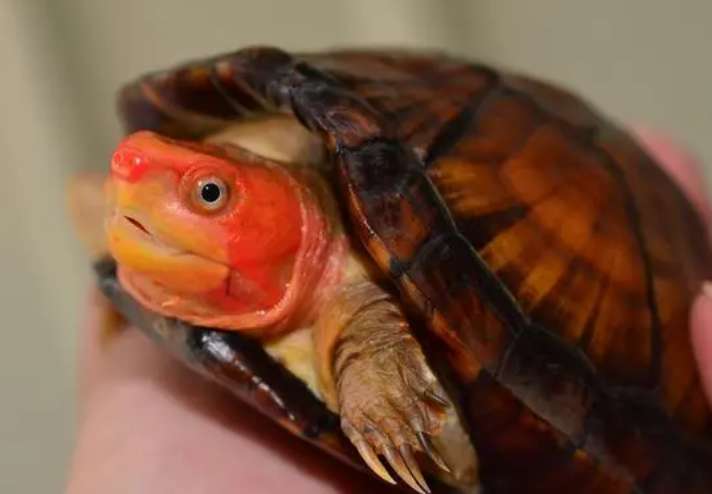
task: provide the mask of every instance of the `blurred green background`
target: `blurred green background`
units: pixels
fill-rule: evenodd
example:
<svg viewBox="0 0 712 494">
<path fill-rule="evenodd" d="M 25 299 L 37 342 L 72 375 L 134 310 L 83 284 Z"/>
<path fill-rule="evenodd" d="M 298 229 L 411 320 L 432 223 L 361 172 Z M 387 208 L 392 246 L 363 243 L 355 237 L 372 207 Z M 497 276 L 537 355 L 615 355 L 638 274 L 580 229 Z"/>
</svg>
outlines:
<svg viewBox="0 0 712 494">
<path fill-rule="evenodd" d="M 3 331 L 0 360 L 0 493 L 41 493 L 62 491 L 74 432 L 76 335 L 90 270 L 78 244 L 73 238 L 64 207 L 64 184 L 73 171 L 105 167 L 120 133 L 114 114 L 114 92 L 121 83 L 151 69 L 251 44 L 273 44 L 289 50 L 314 50 L 345 45 L 399 45 L 435 47 L 515 68 L 572 86 L 615 118 L 667 130 L 712 165 L 712 103 L 709 92 L 712 87 L 712 3 L 707 0 L 678 2 L 600 0 L 595 2 L 490 0 L 486 1 L 427 0 L 278 1 L 0 0 L 0 130 L 2 193 L 0 197 L 0 303 Z"/>
</svg>

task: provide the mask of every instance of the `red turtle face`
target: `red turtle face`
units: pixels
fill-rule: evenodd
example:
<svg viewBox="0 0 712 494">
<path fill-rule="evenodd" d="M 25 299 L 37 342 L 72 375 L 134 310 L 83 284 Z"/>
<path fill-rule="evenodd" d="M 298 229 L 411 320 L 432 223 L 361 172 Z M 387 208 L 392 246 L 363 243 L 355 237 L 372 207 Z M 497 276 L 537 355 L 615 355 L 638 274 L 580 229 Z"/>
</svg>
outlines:
<svg viewBox="0 0 712 494">
<path fill-rule="evenodd" d="M 216 147 L 167 139 L 145 131 L 128 136 L 118 147 L 113 156 L 107 190 L 110 205 L 106 225 L 109 247 L 123 274 L 124 282 L 146 302 L 179 318 L 189 311 L 193 313 L 223 311 L 237 314 L 270 309 L 284 296 L 302 236 L 301 206 L 298 185 L 284 170 L 253 158 L 237 159 Z"/>
</svg>

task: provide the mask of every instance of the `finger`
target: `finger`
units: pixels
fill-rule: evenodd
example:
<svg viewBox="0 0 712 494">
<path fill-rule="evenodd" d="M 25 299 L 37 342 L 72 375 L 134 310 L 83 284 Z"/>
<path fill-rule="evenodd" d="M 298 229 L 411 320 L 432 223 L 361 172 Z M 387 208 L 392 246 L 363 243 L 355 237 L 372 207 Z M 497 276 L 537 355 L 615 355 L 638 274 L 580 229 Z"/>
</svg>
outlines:
<svg viewBox="0 0 712 494">
<path fill-rule="evenodd" d="M 707 396 L 712 402 L 712 284 L 708 282 L 704 286 L 701 294 L 694 303 L 691 316 L 692 324 L 692 335 L 693 347 Z"/>
</svg>

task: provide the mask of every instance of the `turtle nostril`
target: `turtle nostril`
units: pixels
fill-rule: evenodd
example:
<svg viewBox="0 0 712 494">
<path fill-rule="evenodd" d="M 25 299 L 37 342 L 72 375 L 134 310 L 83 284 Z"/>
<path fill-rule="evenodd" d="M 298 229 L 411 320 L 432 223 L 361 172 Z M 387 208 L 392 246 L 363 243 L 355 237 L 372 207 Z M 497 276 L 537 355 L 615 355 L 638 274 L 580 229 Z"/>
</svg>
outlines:
<svg viewBox="0 0 712 494">
<path fill-rule="evenodd" d="M 132 224 L 137 228 L 150 236 L 150 232 L 138 221 L 128 216 L 124 216 L 125 219 Z"/>
<path fill-rule="evenodd" d="M 144 157 L 137 153 L 129 149 L 119 148 L 112 157 L 111 164 L 111 171 L 113 176 L 130 182 L 134 182 L 140 179 L 147 167 L 147 163 Z"/>
</svg>

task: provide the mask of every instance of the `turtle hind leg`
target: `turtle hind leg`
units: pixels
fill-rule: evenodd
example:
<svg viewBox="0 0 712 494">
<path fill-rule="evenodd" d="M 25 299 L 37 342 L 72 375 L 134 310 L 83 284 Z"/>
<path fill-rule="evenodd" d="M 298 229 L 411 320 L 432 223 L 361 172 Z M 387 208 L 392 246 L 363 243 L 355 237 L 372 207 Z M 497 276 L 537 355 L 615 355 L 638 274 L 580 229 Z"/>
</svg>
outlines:
<svg viewBox="0 0 712 494">
<path fill-rule="evenodd" d="M 420 344 L 414 337 L 397 301 L 372 282 L 362 281 L 344 286 L 320 316 L 315 332 L 322 387 L 326 400 L 340 415 L 342 430 L 359 452 L 366 463 L 375 473 L 388 482 L 395 482 L 381 460 L 386 461 L 395 473 L 416 492 L 430 492 L 421 469 L 421 465 L 448 483 L 461 483 L 451 472 L 450 461 L 456 462 L 459 472 L 463 456 L 467 457 L 469 478 L 476 477 L 476 455 L 472 446 L 466 438 L 456 452 L 441 438 L 454 430 L 464 433 L 453 403 L 428 364 Z"/>
</svg>

